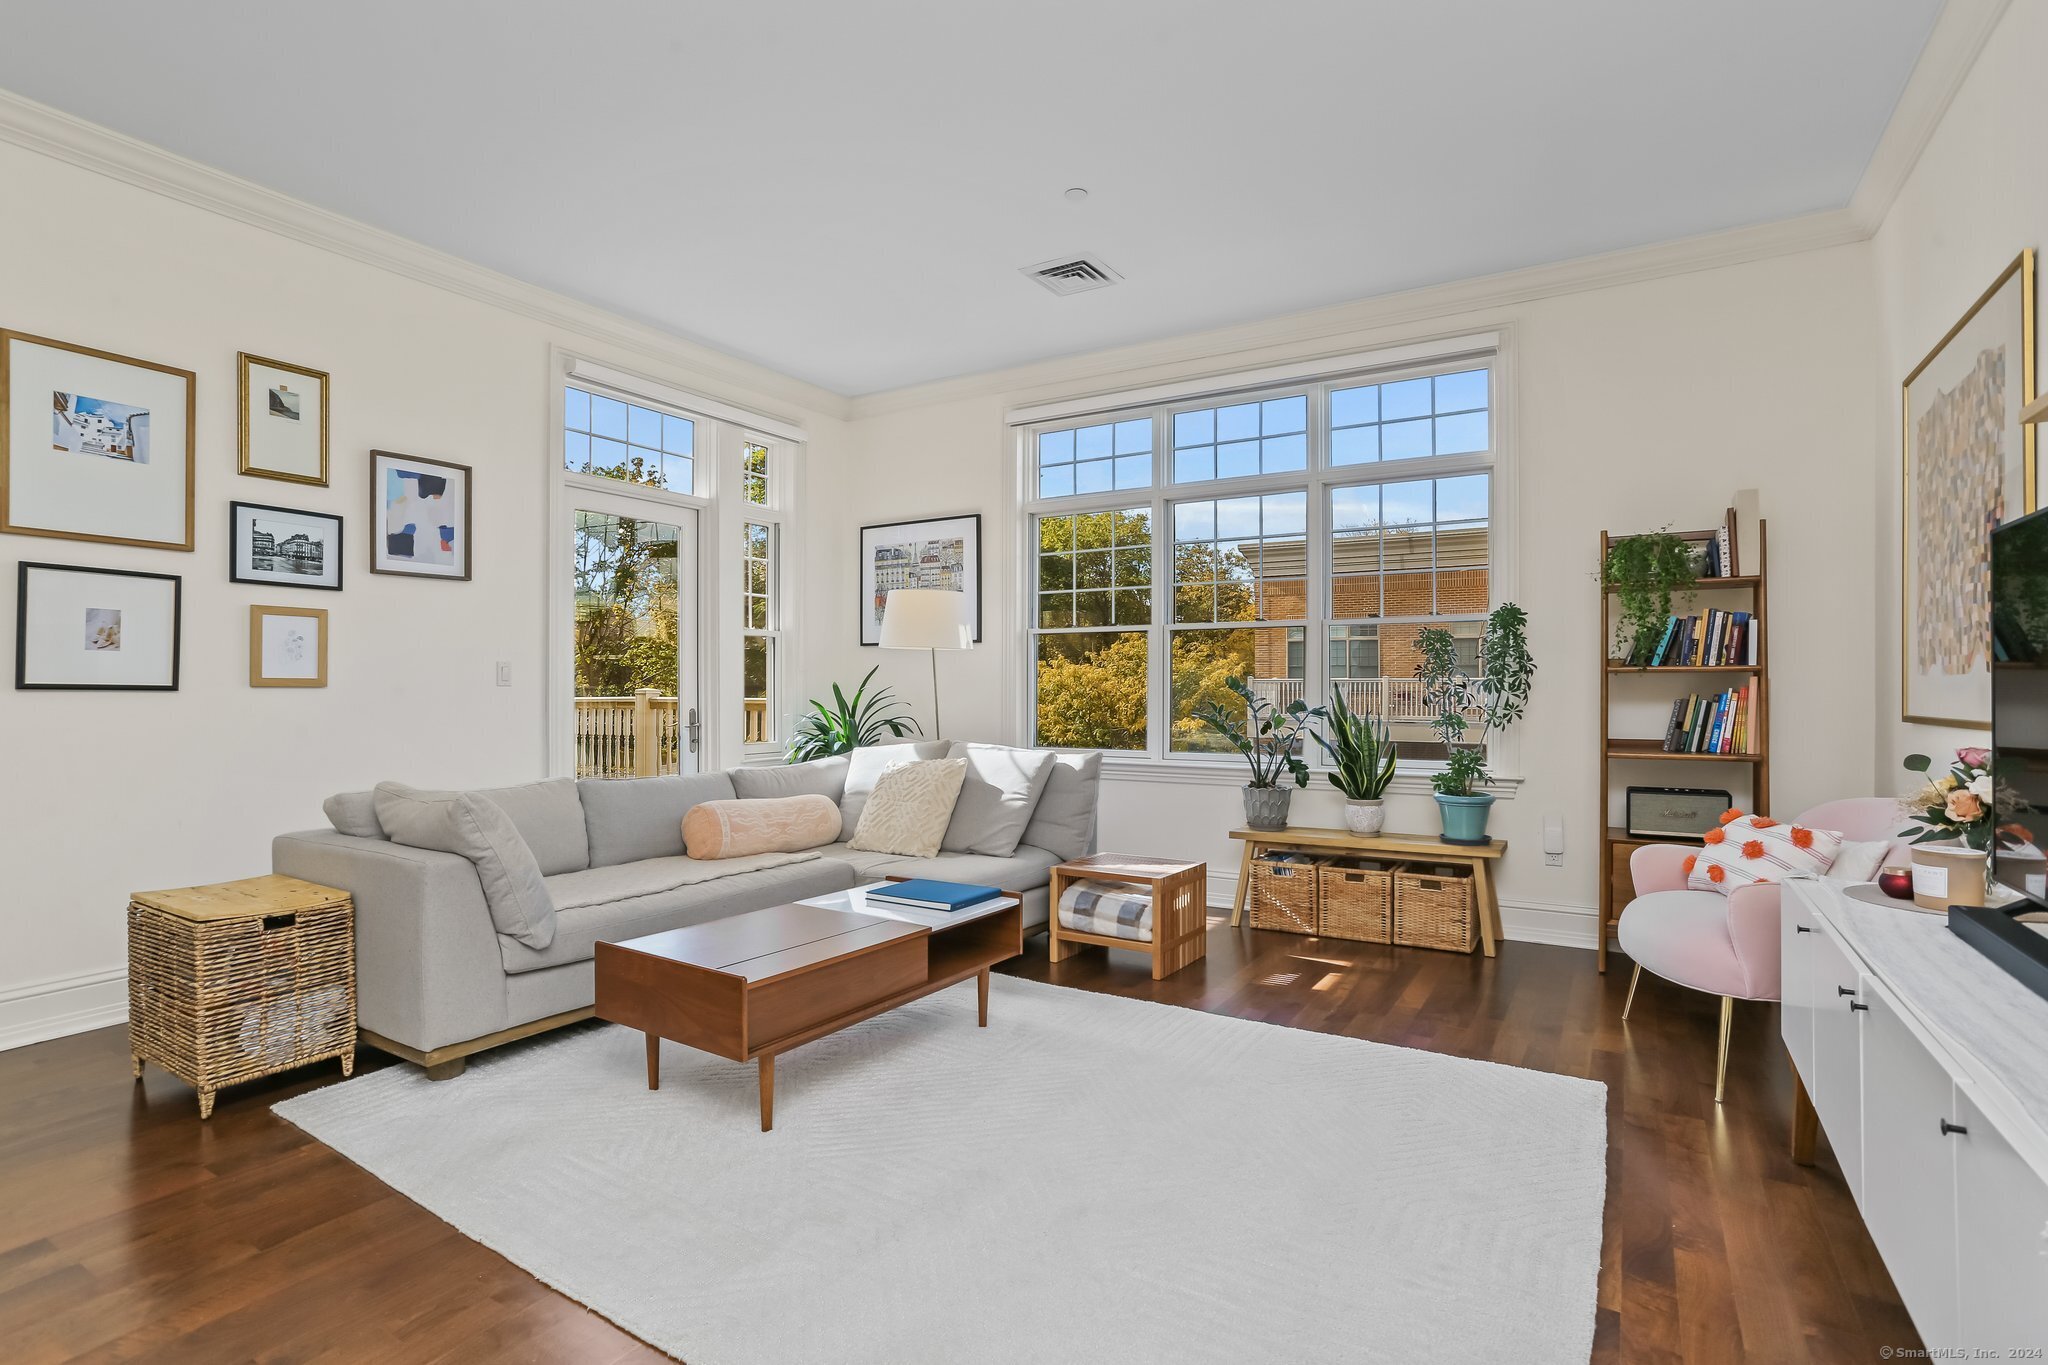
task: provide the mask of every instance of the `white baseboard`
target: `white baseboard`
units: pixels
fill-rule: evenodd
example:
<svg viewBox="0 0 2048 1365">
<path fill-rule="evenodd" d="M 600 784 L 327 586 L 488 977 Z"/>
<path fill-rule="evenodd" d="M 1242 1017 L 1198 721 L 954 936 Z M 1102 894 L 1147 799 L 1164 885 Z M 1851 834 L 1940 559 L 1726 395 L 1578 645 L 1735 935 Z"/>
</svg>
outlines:
<svg viewBox="0 0 2048 1365">
<path fill-rule="evenodd" d="M 1598 949 L 1597 908 L 1564 902 L 1502 899 L 1502 934 L 1508 940 L 1578 948 L 1590 951 Z M 1235 873 L 1212 871 L 1208 875 L 1208 897 L 1211 910 L 1229 911 L 1233 903 L 1238 879 Z"/>
<path fill-rule="evenodd" d="M 0 1050 L 6 1050 L 125 1022 L 129 1010 L 125 968 L 110 969 L 26 983 L 0 989 Z"/>
</svg>

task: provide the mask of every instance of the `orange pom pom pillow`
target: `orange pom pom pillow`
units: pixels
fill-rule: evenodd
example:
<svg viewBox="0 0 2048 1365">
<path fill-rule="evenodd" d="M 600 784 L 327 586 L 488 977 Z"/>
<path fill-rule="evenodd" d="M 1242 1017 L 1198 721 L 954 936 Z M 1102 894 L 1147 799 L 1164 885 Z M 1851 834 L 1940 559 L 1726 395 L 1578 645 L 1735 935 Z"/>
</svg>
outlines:
<svg viewBox="0 0 2048 1365">
<path fill-rule="evenodd" d="M 1689 888 L 1727 893 L 1739 887 L 1757 883 L 1775 883 L 1790 875 L 1824 875 L 1843 849 L 1843 833 L 1780 823 L 1766 817 L 1746 815 L 1730 810 L 1719 827 L 1707 832 L 1701 852 L 1688 857 L 1685 864 Z"/>
</svg>

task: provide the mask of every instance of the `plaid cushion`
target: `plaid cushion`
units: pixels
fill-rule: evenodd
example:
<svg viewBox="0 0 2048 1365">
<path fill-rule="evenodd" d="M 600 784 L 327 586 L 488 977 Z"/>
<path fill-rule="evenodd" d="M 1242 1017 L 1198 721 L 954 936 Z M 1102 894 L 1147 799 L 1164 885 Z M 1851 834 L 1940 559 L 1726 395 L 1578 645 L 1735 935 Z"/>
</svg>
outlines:
<svg viewBox="0 0 2048 1365">
<path fill-rule="evenodd" d="M 1090 881 L 1070 883 L 1063 891 L 1058 909 L 1061 927 L 1081 932 L 1144 942 L 1151 942 L 1153 918 L 1152 894 L 1150 886 Z"/>
</svg>

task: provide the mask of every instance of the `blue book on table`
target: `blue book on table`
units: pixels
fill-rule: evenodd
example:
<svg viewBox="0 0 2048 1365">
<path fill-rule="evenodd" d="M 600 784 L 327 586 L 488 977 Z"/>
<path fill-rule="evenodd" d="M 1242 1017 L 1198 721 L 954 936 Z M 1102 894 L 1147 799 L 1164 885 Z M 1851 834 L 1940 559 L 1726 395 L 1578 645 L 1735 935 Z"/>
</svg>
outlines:
<svg viewBox="0 0 2048 1365">
<path fill-rule="evenodd" d="M 998 888 L 933 880 L 919 879 L 890 884 L 865 893 L 868 900 L 945 912 L 953 912 L 969 908 L 997 898 L 1003 894 Z"/>
</svg>

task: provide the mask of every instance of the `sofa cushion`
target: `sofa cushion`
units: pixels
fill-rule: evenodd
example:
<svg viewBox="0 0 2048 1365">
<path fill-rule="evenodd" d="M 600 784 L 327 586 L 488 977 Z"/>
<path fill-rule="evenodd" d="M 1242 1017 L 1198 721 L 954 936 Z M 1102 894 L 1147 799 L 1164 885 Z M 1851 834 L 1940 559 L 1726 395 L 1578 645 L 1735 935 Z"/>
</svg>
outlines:
<svg viewBox="0 0 2048 1365">
<path fill-rule="evenodd" d="M 737 796 L 742 800 L 767 799 L 810 794 L 824 795 L 837 806 L 844 796 L 849 760 L 842 755 L 795 764 L 771 766 L 741 766 L 730 771 Z"/>
<path fill-rule="evenodd" d="M 1023 749 L 997 745 L 955 742 L 948 756 L 968 762 L 967 772 L 941 845 L 944 851 L 974 853 L 1006 858 L 1018 845 L 1047 784 L 1056 756 L 1051 751 Z"/>
<path fill-rule="evenodd" d="M 499 942 L 504 971 L 515 974 L 589 960 L 598 941 L 619 941 L 842 890 L 857 881 L 848 865 L 809 854 L 771 854 L 707 864 L 684 858 L 665 858 L 589 869 L 548 879 L 549 891 L 562 899 L 556 938 L 546 950 L 536 950 L 501 936 Z"/>
<path fill-rule="evenodd" d="M 499 805 L 475 793 L 422 791 L 387 781 L 375 789 L 376 815 L 392 841 L 412 847 L 459 854 L 474 864 L 494 926 L 499 933 L 535 950 L 545 950 L 556 937 L 556 915 L 535 856 Z"/>
<path fill-rule="evenodd" d="M 815 793 L 776 798 L 700 802 L 685 815 L 682 827 L 689 858 L 704 860 L 723 860 L 770 852 L 793 852 L 817 848 L 837 839 L 840 818 L 837 806 L 823 795 Z"/>
<path fill-rule="evenodd" d="M 475 793 L 494 802 L 511 821 L 532 852 L 543 874 L 549 876 L 590 867 L 590 854 L 584 814 L 575 778 L 560 777 L 514 786 L 480 790 Z"/>
<path fill-rule="evenodd" d="M 361 838 L 384 839 L 388 837 L 376 816 L 373 791 L 362 791 L 338 793 L 324 800 L 322 809 L 334 830 L 343 834 Z"/>
<path fill-rule="evenodd" d="M 842 814 L 841 840 L 851 840 L 857 830 L 861 814 L 882 773 L 890 767 L 909 762 L 945 758 L 951 746 L 946 740 L 860 747 L 847 756 L 849 765 L 842 794 L 839 803 Z"/>
<path fill-rule="evenodd" d="M 1100 789 L 1101 753 L 1056 753 L 1047 781 L 1020 842 L 1059 854 L 1063 861 L 1081 858 L 1093 851 Z"/>
<path fill-rule="evenodd" d="M 621 779 L 583 779 L 577 782 L 589 837 L 590 867 L 603 867 L 655 857 L 682 857 L 686 851 L 680 823 L 689 809 L 703 800 L 736 799 L 731 776 L 723 771 L 695 775 Z"/>
<path fill-rule="evenodd" d="M 954 810 L 968 767 L 967 759 L 928 760 L 893 766 L 883 773 L 865 806 L 851 845 L 856 849 L 925 857 L 937 855 Z"/>
</svg>

